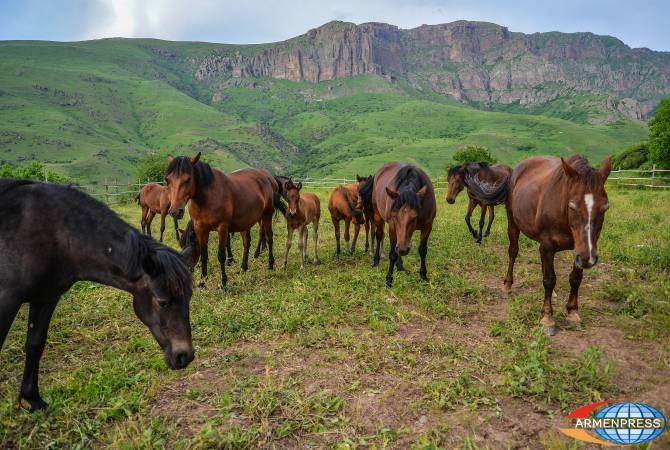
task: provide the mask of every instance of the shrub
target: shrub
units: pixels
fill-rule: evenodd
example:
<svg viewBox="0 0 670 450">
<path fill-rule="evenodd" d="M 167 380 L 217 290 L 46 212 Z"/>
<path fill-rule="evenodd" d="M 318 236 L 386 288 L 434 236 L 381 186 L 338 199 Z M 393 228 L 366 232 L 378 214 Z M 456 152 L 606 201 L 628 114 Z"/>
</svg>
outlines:
<svg viewBox="0 0 670 450">
<path fill-rule="evenodd" d="M 636 169 L 641 167 L 647 163 L 649 158 L 649 146 L 647 142 L 640 142 L 642 143 L 635 144 L 625 149 L 613 157 L 613 168 L 617 170 L 624 169 Z"/>
<path fill-rule="evenodd" d="M 150 182 L 159 182 L 164 179 L 165 171 L 167 164 L 167 156 L 156 154 L 150 154 L 139 161 L 136 171 L 136 179 L 139 183 Z"/>
<path fill-rule="evenodd" d="M 649 123 L 649 154 L 650 160 L 661 168 L 670 168 L 670 96 L 661 102 L 656 112 L 654 117 Z"/>
<path fill-rule="evenodd" d="M 67 177 L 48 169 L 41 163 L 37 161 L 33 161 L 25 165 L 14 167 L 8 164 L 3 164 L 0 168 L 0 178 L 9 178 L 28 179 L 44 181 L 46 180 L 50 182 L 66 184 L 73 181 Z"/>
<path fill-rule="evenodd" d="M 456 165 L 465 163 L 466 162 L 485 162 L 493 164 L 497 162 L 497 159 L 492 156 L 486 147 L 478 145 L 474 145 L 467 145 L 456 152 L 453 157 L 453 161 Z"/>
</svg>

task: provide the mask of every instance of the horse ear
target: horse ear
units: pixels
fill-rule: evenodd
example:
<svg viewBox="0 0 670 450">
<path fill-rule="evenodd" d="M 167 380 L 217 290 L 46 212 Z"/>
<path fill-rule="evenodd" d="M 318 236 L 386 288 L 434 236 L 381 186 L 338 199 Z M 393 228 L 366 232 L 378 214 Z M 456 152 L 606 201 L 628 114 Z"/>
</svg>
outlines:
<svg viewBox="0 0 670 450">
<path fill-rule="evenodd" d="M 578 177 L 578 172 L 573 168 L 561 157 L 561 161 L 563 168 L 564 171 L 569 178 L 574 178 Z"/>
<path fill-rule="evenodd" d="M 191 164 L 194 165 L 199 161 L 201 154 L 201 152 L 198 152 L 198 154 L 191 158 Z"/>
<path fill-rule="evenodd" d="M 288 190 L 289 183 L 291 182 L 289 177 L 289 180 L 285 181 L 284 181 L 283 185 L 283 189 L 286 190 Z"/>
<path fill-rule="evenodd" d="M 420 199 L 423 199 L 427 192 L 427 185 L 424 185 L 423 187 L 416 192 L 416 196 Z"/>
<path fill-rule="evenodd" d="M 172 162 L 174 158 L 171 154 L 168 154 L 167 159 L 168 164 Z"/>
<path fill-rule="evenodd" d="M 356 180 L 359 182 L 361 182 L 365 180 L 365 178 L 361 177 L 357 174 L 356 175 Z"/>
<path fill-rule="evenodd" d="M 400 194 L 396 191 L 395 191 L 387 186 L 386 189 L 387 196 L 388 194 L 392 199 L 396 199 L 399 195 Z"/>
<path fill-rule="evenodd" d="M 607 179 L 611 171 L 612 165 L 612 157 L 610 156 L 606 158 L 601 162 L 599 172 L 603 182 Z"/>
<path fill-rule="evenodd" d="M 458 172 L 462 175 L 465 173 L 466 169 L 466 164 L 463 164 L 459 166 Z"/>
</svg>

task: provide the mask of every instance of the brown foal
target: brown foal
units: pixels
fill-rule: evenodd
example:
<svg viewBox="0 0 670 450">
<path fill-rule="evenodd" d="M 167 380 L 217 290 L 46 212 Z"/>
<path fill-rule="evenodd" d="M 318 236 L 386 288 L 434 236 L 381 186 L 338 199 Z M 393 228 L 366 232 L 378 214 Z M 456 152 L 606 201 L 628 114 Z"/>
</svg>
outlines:
<svg viewBox="0 0 670 450">
<path fill-rule="evenodd" d="M 151 224 L 155 215 L 159 214 L 161 218 L 160 233 L 160 242 L 162 242 L 165 228 L 165 219 L 168 213 L 170 204 L 167 187 L 161 185 L 157 183 L 150 183 L 142 187 L 137 198 L 139 204 L 141 208 L 141 227 L 143 232 L 151 236 Z M 177 240 L 179 241 L 179 231 L 177 218 L 173 218 Z"/>
<path fill-rule="evenodd" d="M 286 269 L 289 250 L 292 244 L 294 230 L 298 230 L 298 244 L 301 261 L 301 270 L 304 270 L 304 264 L 307 252 L 308 231 L 307 226 L 311 223 L 313 228 L 314 254 L 313 264 L 318 264 L 318 229 L 320 217 L 320 201 L 317 195 L 312 193 L 300 192 L 302 188 L 302 182 L 296 184 L 290 179 L 284 183 L 284 187 L 288 204 L 286 218 L 288 233 L 283 263 L 283 268 Z"/>
</svg>

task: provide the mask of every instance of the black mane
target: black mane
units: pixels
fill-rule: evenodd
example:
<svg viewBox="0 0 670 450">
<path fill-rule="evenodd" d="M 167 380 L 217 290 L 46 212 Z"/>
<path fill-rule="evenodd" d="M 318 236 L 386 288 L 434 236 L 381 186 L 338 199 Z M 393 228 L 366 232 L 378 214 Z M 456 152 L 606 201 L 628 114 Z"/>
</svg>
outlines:
<svg viewBox="0 0 670 450">
<path fill-rule="evenodd" d="M 372 197 L 374 185 L 374 176 L 370 176 L 359 186 L 358 190 L 362 203 L 365 208 L 371 208 L 372 204 Z"/>
<path fill-rule="evenodd" d="M 397 173 L 395 177 L 395 188 L 399 195 L 394 200 L 392 206 L 392 210 L 397 210 L 404 205 L 408 205 L 413 209 L 419 211 L 421 206 L 421 201 L 415 193 L 427 184 L 426 176 L 416 166 L 410 165 L 404 165 Z"/>
<path fill-rule="evenodd" d="M 183 156 L 173 158 L 166 170 L 166 175 L 173 173 L 185 173 L 193 176 L 196 184 L 196 189 L 205 189 L 213 182 L 214 174 L 210 165 L 202 161 L 199 161 L 194 165 L 189 157 Z"/>
</svg>

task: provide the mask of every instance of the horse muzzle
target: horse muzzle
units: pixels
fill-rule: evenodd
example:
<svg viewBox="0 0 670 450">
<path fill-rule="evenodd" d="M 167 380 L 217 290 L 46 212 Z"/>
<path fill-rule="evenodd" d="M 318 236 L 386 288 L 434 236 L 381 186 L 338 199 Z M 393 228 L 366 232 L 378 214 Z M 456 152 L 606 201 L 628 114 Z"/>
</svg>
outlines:
<svg viewBox="0 0 670 450">
<path fill-rule="evenodd" d="M 405 256 L 410 252 L 411 248 L 411 246 L 407 245 L 409 246 L 403 247 L 396 246 L 396 252 L 401 256 Z"/>
<path fill-rule="evenodd" d="M 192 348 L 185 350 L 179 350 L 174 352 L 171 350 L 165 350 L 165 361 L 169 368 L 174 370 L 186 368 L 194 358 L 194 351 Z"/>
<path fill-rule="evenodd" d="M 185 210 L 183 209 L 185 208 L 179 208 L 177 209 L 171 209 L 169 210 L 169 214 L 173 217 L 178 220 L 180 220 L 183 218 Z"/>
<path fill-rule="evenodd" d="M 587 260 L 584 259 L 581 254 L 577 254 L 575 257 L 574 261 L 574 265 L 578 268 L 583 269 L 589 269 L 595 266 L 598 262 L 598 257 L 599 256 L 595 255 L 591 257 Z"/>
<path fill-rule="evenodd" d="M 455 199 L 452 197 L 447 197 L 446 200 L 448 204 L 453 204 L 455 203 Z"/>
</svg>

